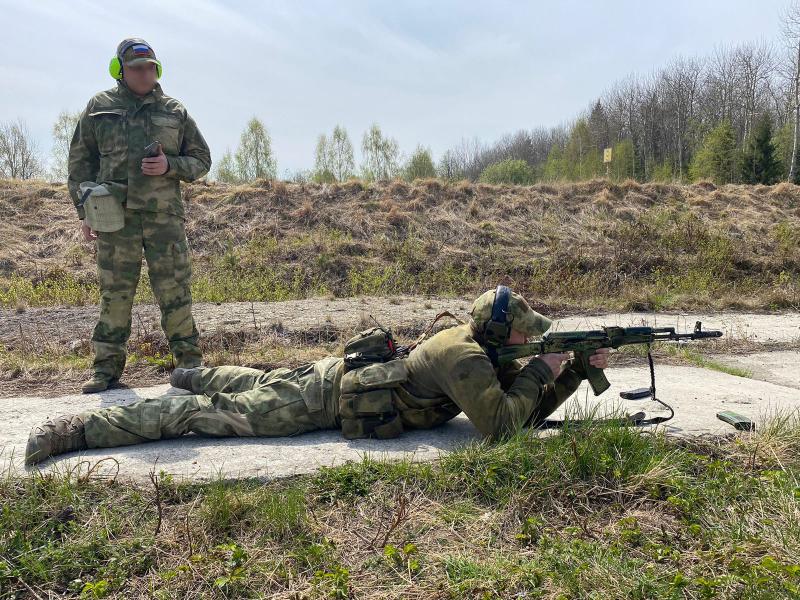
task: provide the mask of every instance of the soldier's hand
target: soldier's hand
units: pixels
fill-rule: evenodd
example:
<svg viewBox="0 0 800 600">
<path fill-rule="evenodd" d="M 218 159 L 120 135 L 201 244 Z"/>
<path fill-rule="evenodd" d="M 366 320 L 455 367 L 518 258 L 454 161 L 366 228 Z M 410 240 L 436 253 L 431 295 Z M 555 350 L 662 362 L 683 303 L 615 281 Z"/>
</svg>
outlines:
<svg viewBox="0 0 800 600">
<path fill-rule="evenodd" d="M 98 236 L 95 231 L 90 228 L 82 219 L 81 222 L 81 232 L 85 241 L 89 241 L 90 242 L 96 240 Z"/>
<path fill-rule="evenodd" d="M 543 354 L 538 356 L 538 359 L 542 360 L 551 369 L 554 379 L 558 377 L 562 371 L 563 363 L 570 359 L 570 355 L 567 353 L 551 353 L 549 354 Z"/>
<path fill-rule="evenodd" d="M 600 369 L 604 369 L 608 367 L 610 354 L 610 348 L 601 348 L 596 350 L 594 354 L 589 357 L 589 361 L 590 365 Z"/>
<path fill-rule="evenodd" d="M 169 164 L 167 158 L 163 151 L 161 144 L 158 145 L 159 154 L 154 157 L 147 157 L 143 158 L 141 166 L 142 172 L 144 175 L 153 176 L 158 176 L 163 175 L 169 170 Z"/>
</svg>

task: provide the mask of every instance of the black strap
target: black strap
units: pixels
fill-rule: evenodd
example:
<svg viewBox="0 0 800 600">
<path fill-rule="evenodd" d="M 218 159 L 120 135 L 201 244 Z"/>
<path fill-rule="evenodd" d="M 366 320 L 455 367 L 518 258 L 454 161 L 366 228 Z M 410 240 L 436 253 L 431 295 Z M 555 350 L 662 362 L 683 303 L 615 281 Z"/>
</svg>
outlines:
<svg viewBox="0 0 800 600">
<path fill-rule="evenodd" d="M 93 190 L 93 188 L 87 188 L 82 195 L 79 203 L 78 206 L 83 206 L 85 202 L 91 194 Z"/>
<path fill-rule="evenodd" d="M 671 420 L 674 416 L 674 410 L 668 404 L 657 398 L 656 393 L 655 376 L 654 363 L 651 350 L 651 346 L 648 343 L 648 350 L 647 354 L 651 381 L 650 391 L 652 400 L 659 403 L 670 411 L 669 416 L 652 417 L 644 420 L 644 418 L 635 420 L 634 424 L 637 426 L 644 426 L 662 423 Z"/>
<path fill-rule="evenodd" d="M 507 316 L 511 295 L 509 287 L 502 285 L 498 285 L 496 289 L 495 299 L 493 303 L 492 310 L 491 320 L 497 323 L 506 324 L 507 322 Z"/>
<path fill-rule="evenodd" d="M 481 345 L 482 348 L 487 355 L 491 361 L 494 368 L 499 368 L 499 364 L 498 353 L 497 348 L 487 345 Z"/>
</svg>

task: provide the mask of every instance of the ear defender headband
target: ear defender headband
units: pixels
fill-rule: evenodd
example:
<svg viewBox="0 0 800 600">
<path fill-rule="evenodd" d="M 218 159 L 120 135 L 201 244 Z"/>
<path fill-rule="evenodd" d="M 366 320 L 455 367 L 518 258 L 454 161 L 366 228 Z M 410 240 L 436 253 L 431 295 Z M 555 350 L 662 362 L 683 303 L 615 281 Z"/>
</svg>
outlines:
<svg viewBox="0 0 800 600">
<path fill-rule="evenodd" d="M 122 57 L 127 50 L 135 46 L 142 46 L 150 50 L 154 55 L 154 52 L 148 44 L 140 40 L 130 40 L 121 47 L 116 55 L 111 60 L 109 64 L 109 74 L 116 80 L 121 80 L 123 76 L 123 72 Z M 160 79 L 162 72 L 162 66 L 159 60 L 154 58 L 156 67 L 157 79 Z"/>
<path fill-rule="evenodd" d="M 499 347 L 504 345 L 511 335 L 513 317 L 508 314 L 509 305 L 511 297 L 511 290 L 506 286 L 502 285 L 498 285 L 496 290 L 495 297 L 492 307 L 492 311 L 491 320 L 484 325 L 483 336 L 487 344 L 494 347 Z"/>
</svg>

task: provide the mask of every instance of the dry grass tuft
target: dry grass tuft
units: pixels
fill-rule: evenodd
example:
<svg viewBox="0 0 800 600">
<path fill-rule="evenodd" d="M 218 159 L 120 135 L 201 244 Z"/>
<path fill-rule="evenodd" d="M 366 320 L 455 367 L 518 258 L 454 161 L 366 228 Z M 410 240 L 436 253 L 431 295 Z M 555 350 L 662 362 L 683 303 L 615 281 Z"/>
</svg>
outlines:
<svg viewBox="0 0 800 600">
<path fill-rule="evenodd" d="M 524 187 L 483 185 L 464 181 L 448 183 L 433 179 L 366 183 L 355 179 L 337 184 L 297 184 L 263 179 L 251 185 L 195 184 L 185 186 L 187 224 L 195 260 L 196 298 L 216 301 L 285 299 L 326 293 L 341 296 L 375 293 L 472 294 L 507 276 L 521 292 L 554 304 L 598 308 L 671 308 L 752 306 L 764 309 L 800 306 L 800 251 L 794 241 L 800 236 L 800 187 L 788 184 L 769 186 L 652 183 L 595 181 L 539 184 Z M 65 186 L 40 182 L 1 181 L 0 209 L 6 217 L 0 224 L 0 304 L 7 306 L 94 303 L 95 268 L 90 246 L 82 242 Z"/>
</svg>

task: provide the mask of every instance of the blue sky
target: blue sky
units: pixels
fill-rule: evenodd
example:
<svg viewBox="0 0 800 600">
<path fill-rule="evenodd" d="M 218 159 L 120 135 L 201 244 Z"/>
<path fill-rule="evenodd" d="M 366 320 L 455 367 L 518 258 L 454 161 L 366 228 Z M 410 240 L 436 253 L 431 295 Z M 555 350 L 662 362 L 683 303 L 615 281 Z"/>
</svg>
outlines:
<svg viewBox="0 0 800 600">
<path fill-rule="evenodd" d="M 95 92 L 114 86 L 106 67 L 120 38 L 135 35 L 150 41 L 164 65 L 163 90 L 184 103 L 203 131 L 216 161 L 227 147 L 234 147 L 247 120 L 254 114 L 264 121 L 272 136 L 280 173 L 311 167 L 317 135 L 345 125 L 358 152 L 362 132 L 374 121 L 398 141 L 407 155 L 420 143 L 431 148 L 435 159 L 463 138 L 476 136 L 488 142 L 516 129 L 554 125 L 571 119 L 613 82 L 632 73 L 648 73 L 678 55 L 706 55 L 721 46 L 762 39 L 779 42 L 780 14 L 786 0 L 738 0 L 639 2 L 626 0 L 541 2 L 361 2 L 344 0 L 325 2 L 217 2 L 212 0 L 113 2 L 31 0 L 27 2 L 0 0 L 5 50 L 0 58 L 0 121 L 24 119 L 44 152 L 50 152 L 50 128 L 60 110 L 81 110 Z"/>
</svg>

